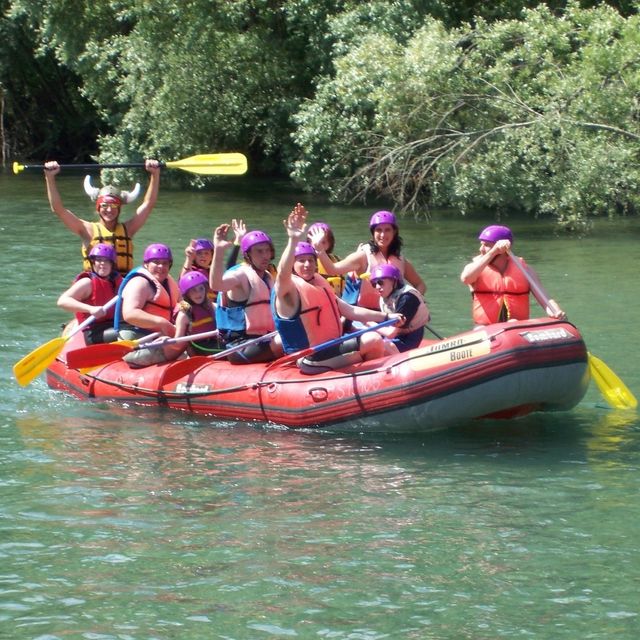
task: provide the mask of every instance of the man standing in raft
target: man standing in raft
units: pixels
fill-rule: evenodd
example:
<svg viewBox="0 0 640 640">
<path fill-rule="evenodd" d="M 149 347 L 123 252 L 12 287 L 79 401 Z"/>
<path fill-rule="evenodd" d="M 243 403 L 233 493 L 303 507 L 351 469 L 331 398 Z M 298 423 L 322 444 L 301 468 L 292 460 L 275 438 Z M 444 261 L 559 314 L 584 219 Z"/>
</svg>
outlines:
<svg viewBox="0 0 640 640">
<path fill-rule="evenodd" d="M 94 245 L 104 243 L 114 246 L 117 256 L 116 268 L 123 276 L 133 268 L 133 237 L 146 222 L 157 200 L 159 185 L 160 163 L 156 160 L 145 160 L 145 168 L 150 175 L 150 181 L 143 201 L 132 218 L 122 224 L 119 220 L 122 205 L 133 202 L 141 191 L 138 183 L 131 192 L 122 191 L 112 186 L 105 186 L 101 189 L 92 186 L 90 176 L 86 176 L 84 183 L 85 192 L 96 202 L 96 210 L 100 221 L 92 222 L 81 219 L 64 206 L 58 190 L 55 177 L 60 171 L 60 166 L 55 160 L 45 163 L 45 176 L 48 197 L 51 209 L 70 230 L 82 239 L 83 269 L 89 272 L 92 268 L 87 256 Z"/>
<path fill-rule="evenodd" d="M 518 259 L 542 291 L 544 291 L 534 270 L 521 259 L 510 255 L 513 238 L 511 230 L 507 226 L 491 225 L 482 230 L 479 236 L 480 244 L 479 255 L 463 268 L 460 278 L 463 284 L 468 285 L 472 293 L 472 317 L 475 325 L 485 325 L 512 320 L 525 320 L 530 318 L 529 294 L 533 292 L 525 276 L 512 261 Z M 537 301 L 549 316 L 564 320 L 566 315 L 554 300 L 548 298 L 548 304 L 536 297 Z"/>
</svg>

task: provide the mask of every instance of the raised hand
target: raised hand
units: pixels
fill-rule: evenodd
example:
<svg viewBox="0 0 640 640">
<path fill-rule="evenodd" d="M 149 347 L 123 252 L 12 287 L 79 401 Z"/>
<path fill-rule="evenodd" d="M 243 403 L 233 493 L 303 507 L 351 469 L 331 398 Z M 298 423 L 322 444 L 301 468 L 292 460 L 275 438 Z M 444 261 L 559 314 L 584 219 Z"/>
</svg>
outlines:
<svg viewBox="0 0 640 640">
<path fill-rule="evenodd" d="M 215 248 L 220 248 L 225 249 L 233 244 L 228 238 L 228 234 L 231 228 L 231 225 L 225 223 L 220 225 L 214 230 L 213 239 L 213 243 Z"/>
<path fill-rule="evenodd" d="M 242 238 L 246 235 L 247 231 L 246 225 L 242 219 L 232 219 L 232 229 L 234 233 L 234 244 L 238 246 L 240 245 Z"/>
<path fill-rule="evenodd" d="M 325 234 L 325 230 L 316 226 L 308 235 L 308 239 L 316 251 L 322 251 L 324 248 Z"/>
<path fill-rule="evenodd" d="M 297 238 L 298 240 L 305 235 L 307 226 L 306 223 L 307 212 L 303 204 L 297 203 L 289 215 L 287 219 L 283 221 L 287 234 L 291 238 Z"/>
</svg>

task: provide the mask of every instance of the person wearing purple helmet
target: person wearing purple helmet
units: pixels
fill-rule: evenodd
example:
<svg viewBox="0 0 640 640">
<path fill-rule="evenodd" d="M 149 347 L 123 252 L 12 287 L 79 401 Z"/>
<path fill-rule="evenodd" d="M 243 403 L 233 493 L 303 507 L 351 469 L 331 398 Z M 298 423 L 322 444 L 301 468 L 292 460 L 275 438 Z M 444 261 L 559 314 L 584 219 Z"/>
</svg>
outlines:
<svg viewBox="0 0 640 640">
<path fill-rule="evenodd" d="M 480 326 L 513 320 L 525 320 L 530 318 L 529 294 L 533 292 L 526 277 L 513 261 L 517 259 L 544 293 L 536 272 L 521 258 L 517 258 L 511 255 L 511 249 L 513 242 L 513 234 L 510 228 L 502 225 L 491 225 L 484 228 L 478 236 L 480 242 L 479 253 L 473 260 L 464 267 L 460 276 L 461 282 L 469 287 L 472 294 L 472 318 L 475 325 Z M 540 299 L 536 298 L 549 316 L 564 319 L 566 315 L 554 300 L 549 299 L 547 305 Z"/>
<path fill-rule="evenodd" d="M 89 259 L 91 266 L 91 272 L 84 271 L 77 275 L 72 285 L 59 296 L 57 303 L 59 307 L 75 314 L 78 323 L 82 322 L 92 315 L 96 316 L 97 320 L 84 330 L 85 343 L 89 345 L 117 340 L 118 336 L 113 326 L 114 308 L 105 311 L 101 308 L 115 296 L 122 281 L 122 277 L 116 269 L 116 253 L 114 247 L 105 243 L 96 244 L 90 251 Z"/>
<path fill-rule="evenodd" d="M 398 268 L 390 264 L 375 266 L 371 273 L 370 281 L 379 296 L 380 310 L 388 314 L 397 313 L 401 314 L 403 320 L 395 325 L 380 329 L 380 333 L 387 338 L 385 345 L 385 353 L 390 354 L 407 351 L 419 346 L 424 336 L 424 329 L 430 318 L 429 311 L 422 295 L 413 287 L 403 281 L 402 276 Z"/>
<path fill-rule="evenodd" d="M 237 263 L 241 248 L 242 240 L 247 233 L 246 223 L 241 219 L 232 219 L 231 228 L 234 234 L 234 237 L 232 250 L 226 262 L 226 270 L 234 267 Z M 275 280 L 276 268 L 272 261 L 266 269 Z M 275 250 L 273 250 L 271 260 L 275 259 Z"/>
<path fill-rule="evenodd" d="M 324 251 L 332 263 L 340 262 L 340 258 L 334 254 L 335 238 L 333 231 L 326 222 L 318 221 L 313 223 L 308 227 L 307 234 L 307 240 L 313 245 L 318 247 L 318 249 Z M 318 262 L 318 273 L 327 279 L 328 283 L 332 286 L 337 295 L 341 296 L 344 290 L 344 277 L 341 275 L 328 275 L 321 262 Z"/>
<path fill-rule="evenodd" d="M 185 261 L 180 273 L 180 277 L 191 271 L 198 271 L 204 274 L 208 277 L 211 264 L 213 257 L 213 245 L 212 241 L 206 238 L 192 239 L 185 249 Z"/>
<path fill-rule="evenodd" d="M 400 270 L 404 279 L 422 294 L 426 293 L 426 285 L 413 266 L 401 253 L 403 242 L 400 236 L 396 216 L 391 211 L 376 211 L 370 218 L 369 227 L 372 237 L 368 243 L 360 245 L 357 250 L 334 264 L 319 245 L 314 245 L 318 253 L 319 260 L 326 272 L 331 275 L 349 274 L 346 280 L 343 298 L 350 303 L 372 309 L 377 309 L 379 299 L 368 280 L 371 270 L 379 264 L 392 264 Z"/>
<path fill-rule="evenodd" d="M 120 222 L 121 205 L 131 203 L 136 199 L 140 189 L 139 183 L 129 193 L 110 185 L 100 188 L 92 185 L 90 176 L 86 176 L 84 183 L 85 192 L 96 204 L 96 212 L 99 218 L 97 222 L 88 221 L 80 218 L 64 206 L 56 182 L 56 176 L 60 171 L 60 165 L 55 161 L 46 162 L 44 171 L 48 198 L 51 209 L 68 229 L 80 237 L 85 270 L 90 271 L 88 253 L 94 244 L 103 243 L 112 244 L 116 248 L 117 260 L 116 267 L 124 277 L 133 267 L 133 238 L 146 222 L 157 201 L 160 177 L 160 163 L 156 160 L 146 159 L 145 168 L 150 176 L 149 184 L 143 201 L 137 209 L 135 215 L 125 222 Z"/>
<path fill-rule="evenodd" d="M 216 329 L 215 314 L 215 305 L 208 296 L 209 288 L 209 277 L 200 271 L 189 271 L 180 278 L 178 285 L 183 298 L 177 305 L 175 311 L 175 338 L 198 333 L 210 332 Z M 190 356 L 199 355 L 208 355 L 219 350 L 218 336 L 214 336 L 191 342 L 187 347 L 187 352 Z"/>
<path fill-rule="evenodd" d="M 269 268 L 274 255 L 274 245 L 269 235 L 259 229 L 245 232 L 240 242 L 240 250 L 243 255 L 243 262 L 225 270 L 224 261 L 224 251 L 234 245 L 228 236 L 232 227 L 228 224 L 222 224 L 215 229 L 213 238 L 214 252 L 209 279 L 210 288 L 219 292 L 216 307 L 216 318 L 220 339 L 224 346 L 235 346 L 248 339 L 256 338 L 273 332 L 275 328 L 269 306 L 273 280 Z M 270 339 L 263 342 L 257 342 L 228 356 L 229 361 L 235 364 L 240 364 L 271 361 L 281 355 L 281 348 L 276 340 Z"/>
<path fill-rule="evenodd" d="M 159 243 L 154 243 L 147 246 L 143 255 L 143 265 L 131 271 L 123 281 L 118 293 L 119 299 L 116 305 L 115 324 L 121 339 L 134 340 L 156 332 L 166 337 L 175 337 L 175 327 L 172 321 L 175 306 L 182 298 L 177 284 L 169 272 L 173 262 L 172 250 L 166 245 Z M 180 343 L 160 348 L 135 350 L 122 358 L 132 366 L 139 367 L 175 359 L 184 349 L 186 345 Z"/>
<path fill-rule="evenodd" d="M 384 313 L 354 306 L 337 297 L 333 289 L 317 271 L 317 252 L 311 244 L 300 240 L 305 236 L 307 211 L 299 202 L 284 222 L 289 241 L 280 259 L 272 302 L 272 311 L 285 353 L 289 354 L 340 337 L 343 333 L 341 316 L 362 322 L 383 322 L 388 316 Z M 297 363 L 302 372 L 311 374 L 342 367 L 362 361 L 384 356 L 384 344 L 380 334 L 372 331 L 321 352 L 317 357 L 303 358 Z"/>
</svg>

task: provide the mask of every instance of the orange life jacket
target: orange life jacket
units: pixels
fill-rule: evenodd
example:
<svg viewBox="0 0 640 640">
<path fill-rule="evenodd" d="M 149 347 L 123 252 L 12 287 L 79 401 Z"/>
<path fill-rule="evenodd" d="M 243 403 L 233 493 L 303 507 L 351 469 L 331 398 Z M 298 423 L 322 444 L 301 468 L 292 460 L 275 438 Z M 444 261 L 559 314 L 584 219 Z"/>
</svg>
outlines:
<svg viewBox="0 0 640 640">
<path fill-rule="evenodd" d="M 472 305 L 472 317 L 475 324 L 480 325 L 485 325 L 511 319 L 524 320 L 529 319 L 529 297 L 530 287 L 528 281 L 518 268 L 512 262 L 513 258 L 509 257 L 504 274 L 490 264 L 482 271 L 476 281 L 471 285 L 473 298 Z M 522 264 L 526 267 L 526 263 L 521 259 Z"/>
<path fill-rule="evenodd" d="M 285 353 L 289 353 L 325 342 L 339 337 L 342 333 L 342 326 L 336 296 L 330 284 L 320 275 L 316 273 L 311 281 L 307 281 L 295 274 L 291 276 L 300 296 L 300 309 L 294 318 L 282 318 L 277 315 L 273 306 L 276 327 L 281 336 Z"/>
</svg>

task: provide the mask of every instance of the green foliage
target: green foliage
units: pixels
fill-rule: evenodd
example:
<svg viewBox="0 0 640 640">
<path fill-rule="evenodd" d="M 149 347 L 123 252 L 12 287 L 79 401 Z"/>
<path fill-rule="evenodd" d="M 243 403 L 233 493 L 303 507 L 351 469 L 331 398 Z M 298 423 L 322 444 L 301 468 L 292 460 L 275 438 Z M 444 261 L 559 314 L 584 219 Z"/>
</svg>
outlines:
<svg viewBox="0 0 640 640">
<path fill-rule="evenodd" d="M 14 0 L 13 16 L 25 15 L 38 32 L 42 51 L 54 51 L 59 61 L 83 78 L 82 94 L 92 102 L 106 126 L 100 139 L 101 159 L 151 155 L 170 159 L 195 152 L 242 150 L 262 160 L 263 169 L 280 166 L 281 159 L 291 155 L 290 118 L 304 97 L 312 93 L 312 79 L 328 66 L 330 46 L 324 21 L 337 4 L 333 1 L 291 0 L 238 0 L 234 2 L 203 0 L 155 0 L 148 2 L 117 0 L 89 3 L 78 0 Z"/>
<path fill-rule="evenodd" d="M 580 226 L 587 214 L 631 213 L 637 211 L 638 174 L 640 51 L 637 0 L 614 3 L 498 0 L 492 3 L 455 0 L 154 0 L 0 0 L 0 95 L 5 136 L 2 145 L 15 153 L 31 148 L 31 156 L 80 157 L 97 149 L 100 160 L 136 160 L 149 156 L 168 160 L 204 152 L 240 150 L 250 155 L 252 171 L 264 174 L 289 172 L 302 188 L 327 192 L 336 199 L 385 197 L 400 207 L 422 211 L 438 204 L 465 211 L 487 207 L 501 213 L 517 209 L 537 215 L 551 215 L 567 226 Z M 176 172 L 175 179 L 199 179 Z"/>
<path fill-rule="evenodd" d="M 47 157 L 52 152 L 57 157 L 71 160 L 82 159 L 96 149 L 96 115 L 91 106 L 77 91 L 78 78 L 66 68 L 60 66 L 51 52 L 38 51 L 36 38 L 31 24 L 25 15 L 9 16 L 9 2 L 0 2 L 0 116 L 2 120 L 2 161 L 17 157 L 38 158 Z"/>
<path fill-rule="evenodd" d="M 299 126 L 294 136 L 302 151 L 294 174 L 299 183 L 314 190 L 325 180 L 334 197 L 388 197 L 403 208 L 419 210 L 432 205 L 454 206 L 463 212 L 481 207 L 501 212 L 517 209 L 540 215 L 553 215 L 566 226 L 580 226 L 586 215 L 634 212 L 638 209 L 639 94 L 640 26 L 637 15 L 626 19 L 607 6 L 586 10 L 571 3 L 560 19 L 544 6 L 523 13 L 523 19 L 492 22 L 477 20 L 475 28 L 446 29 L 441 22 L 428 18 L 404 46 L 378 37 L 379 50 L 364 36 L 337 62 L 335 76 L 321 81 L 314 102 L 306 103 L 295 118 Z M 349 139 L 342 113 L 357 124 L 357 135 Z"/>
</svg>

